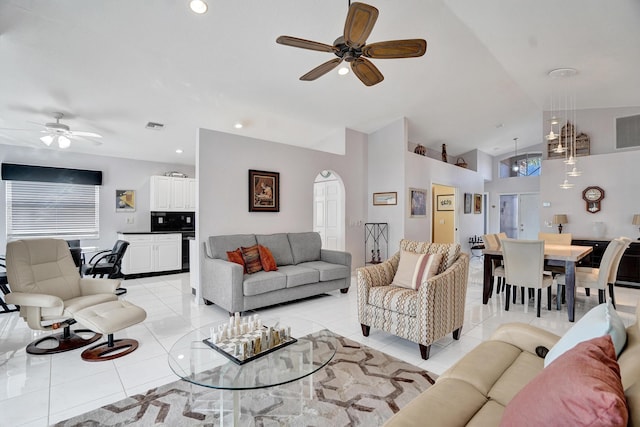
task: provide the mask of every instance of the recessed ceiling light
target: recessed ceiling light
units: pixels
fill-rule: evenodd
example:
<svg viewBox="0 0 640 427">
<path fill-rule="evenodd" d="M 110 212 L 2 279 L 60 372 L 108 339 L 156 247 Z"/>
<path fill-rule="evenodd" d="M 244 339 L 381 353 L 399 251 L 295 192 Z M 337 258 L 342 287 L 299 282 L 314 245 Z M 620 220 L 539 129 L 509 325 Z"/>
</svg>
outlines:
<svg viewBox="0 0 640 427">
<path fill-rule="evenodd" d="M 243 128 L 243 124 L 239 122 L 238 122 L 234 124 L 234 128 L 238 129 L 242 129 Z"/>
<path fill-rule="evenodd" d="M 341 75 L 345 75 L 349 73 L 349 68 L 347 66 L 343 66 L 338 69 L 338 74 Z"/>
<path fill-rule="evenodd" d="M 548 76 L 553 78 L 557 78 L 561 77 L 562 78 L 571 77 L 575 76 L 578 72 L 576 69 L 572 68 L 556 68 L 558 69 L 551 70 L 548 74 Z"/>
<path fill-rule="evenodd" d="M 182 154 L 183 152 L 183 150 L 181 149 L 176 149 L 175 152 L 179 154 Z"/>
<path fill-rule="evenodd" d="M 208 8 L 207 4 L 205 1 L 201 0 L 191 0 L 189 5 L 191 9 L 194 13 L 201 14 L 203 14 L 207 12 Z"/>
</svg>

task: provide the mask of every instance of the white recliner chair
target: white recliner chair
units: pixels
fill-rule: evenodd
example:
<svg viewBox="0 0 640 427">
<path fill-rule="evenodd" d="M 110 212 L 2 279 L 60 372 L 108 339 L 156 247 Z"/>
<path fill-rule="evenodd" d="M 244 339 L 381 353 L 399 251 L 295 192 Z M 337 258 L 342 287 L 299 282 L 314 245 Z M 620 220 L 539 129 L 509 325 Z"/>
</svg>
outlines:
<svg viewBox="0 0 640 427">
<path fill-rule="evenodd" d="M 115 293 L 120 284 L 120 280 L 81 278 L 72 258 L 67 242 L 60 239 L 31 239 L 12 241 L 7 244 L 6 261 L 7 278 L 12 290 L 5 298 L 8 303 L 20 306 L 20 316 L 24 318 L 32 330 L 51 330 L 63 328 L 62 334 L 49 335 L 35 341 L 28 345 L 26 351 L 31 354 L 52 354 L 80 348 L 100 339 L 102 335 L 87 329 L 80 329 L 72 332 L 70 326 L 76 322 L 74 315 L 84 309 L 117 300 Z"/>
</svg>

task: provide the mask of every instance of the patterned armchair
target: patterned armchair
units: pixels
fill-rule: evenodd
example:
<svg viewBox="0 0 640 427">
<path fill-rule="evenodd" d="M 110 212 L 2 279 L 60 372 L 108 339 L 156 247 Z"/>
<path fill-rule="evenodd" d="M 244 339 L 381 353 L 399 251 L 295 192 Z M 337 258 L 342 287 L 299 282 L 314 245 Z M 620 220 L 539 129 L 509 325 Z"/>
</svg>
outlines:
<svg viewBox="0 0 640 427">
<path fill-rule="evenodd" d="M 388 260 L 382 263 L 357 269 L 357 281 L 358 315 L 364 337 L 369 335 L 371 326 L 420 344 L 421 359 L 428 359 L 431 344 L 449 333 L 453 333 L 453 339 L 459 339 L 463 325 L 469 266 L 469 255 L 460 252 L 460 244 L 442 244 L 412 241 L 404 239 L 400 243 L 400 251 Z M 416 290 L 391 285 L 398 267 L 402 250 L 423 254 L 443 254 L 440 267 L 436 275 L 424 283 Z"/>
</svg>

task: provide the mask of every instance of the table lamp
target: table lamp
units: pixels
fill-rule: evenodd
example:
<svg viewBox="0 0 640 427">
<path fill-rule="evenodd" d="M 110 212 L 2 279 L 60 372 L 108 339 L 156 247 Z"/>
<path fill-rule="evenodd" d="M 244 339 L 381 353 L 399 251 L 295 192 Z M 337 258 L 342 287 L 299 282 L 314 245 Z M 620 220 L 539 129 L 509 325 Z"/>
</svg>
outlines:
<svg viewBox="0 0 640 427">
<path fill-rule="evenodd" d="M 634 225 L 640 226 L 640 219 L 640 214 L 635 214 L 633 218 L 632 223 Z M 637 239 L 640 240 L 640 237 Z M 639 226 L 639 231 L 640 229 L 640 227 Z"/>
<path fill-rule="evenodd" d="M 558 226 L 559 234 L 563 233 L 562 232 L 563 224 L 567 224 L 568 223 L 568 219 L 566 214 L 557 214 L 553 216 L 552 224 L 553 222 L 554 226 L 556 223 Z"/>
</svg>

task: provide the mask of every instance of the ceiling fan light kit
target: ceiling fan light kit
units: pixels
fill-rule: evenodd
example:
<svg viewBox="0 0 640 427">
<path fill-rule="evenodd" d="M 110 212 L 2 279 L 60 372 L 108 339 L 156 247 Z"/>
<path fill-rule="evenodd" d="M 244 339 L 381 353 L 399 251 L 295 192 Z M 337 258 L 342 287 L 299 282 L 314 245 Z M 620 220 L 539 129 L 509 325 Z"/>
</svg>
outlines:
<svg viewBox="0 0 640 427">
<path fill-rule="evenodd" d="M 355 2 L 350 5 L 345 24 L 343 35 L 337 38 L 332 45 L 312 41 L 289 36 L 281 36 L 276 39 L 276 43 L 293 47 L 332 53 L 338 57 L 321 64 L 299 78 L 304 81 L 313 81 L 332 70 L 344 61 L 350 64 L 353 72 L 366 86 L 372 86 L 384 80 L 384 76 L 368 58 L 377 59 L 387 59 L 421 57 L 426 52 L 427 42 L 422 39 L 394 40 L 374 43 L 367 45 L 366 41 L 372 30 L 378 17 L 379 12 L 377 8 L 363 3 Z M 340 74 L 347 74 L 339 70 Z"/>
</svg>

